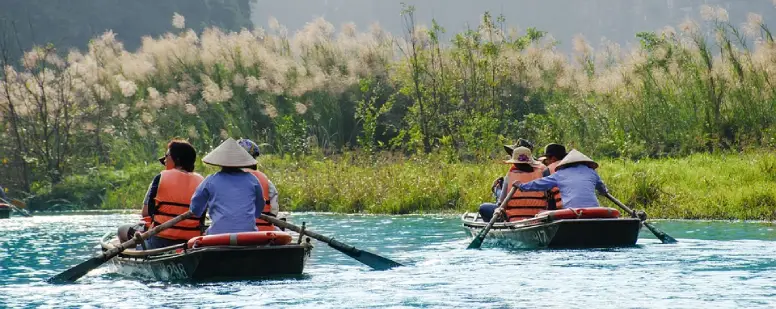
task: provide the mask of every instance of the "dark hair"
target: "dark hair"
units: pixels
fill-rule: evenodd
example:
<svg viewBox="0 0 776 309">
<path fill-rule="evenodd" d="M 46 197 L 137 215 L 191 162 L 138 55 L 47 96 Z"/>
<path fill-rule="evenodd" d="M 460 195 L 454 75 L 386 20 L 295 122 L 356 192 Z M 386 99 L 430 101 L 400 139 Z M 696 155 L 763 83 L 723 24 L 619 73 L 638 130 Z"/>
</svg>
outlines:
<svg viewBox="0 0 776 309">
<path fill-rule="evenodd" d="M 168 143 L 168 148 L 170 156 L 173 160 L 176 166 L 182 167 L 185 171 L 189 172 L 193 172 L 196 159 L 196 151 L 192 145 L 187 141 L 178 139 L 174 139 Z"/>
<path fill-rule="evenodd" d="M 525 163 L 518 163 L 514 164 L 515 168 L 519 170 L 520 171 L 529 173 L 534 171 L 534 167 L 529 164 Z"/>
</svg>

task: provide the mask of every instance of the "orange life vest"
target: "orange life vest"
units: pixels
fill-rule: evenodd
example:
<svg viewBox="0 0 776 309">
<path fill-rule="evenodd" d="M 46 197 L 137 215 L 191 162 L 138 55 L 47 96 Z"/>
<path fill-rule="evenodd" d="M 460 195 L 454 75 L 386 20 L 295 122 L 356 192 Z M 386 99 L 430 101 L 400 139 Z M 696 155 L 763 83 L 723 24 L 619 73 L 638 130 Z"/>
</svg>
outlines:
<svg viewBox="0 0 776 309">
<path fill-rule="evenodd" d="M 270 216 L 272 215 L 271 210 L 271 200 L 269 190 L 269 181 L 266 175 L 260 171 L 249 169 L 243 169 L 248 172 L 249 172 L 255 176 L 258 180 L 262 189 L 262 192 L 265 203 L 262 213 L 263 214 Z M 261 219 L 255 219 L 256 226 L 259 231 L 275 231 L 274 227 L 271 223 Z"/>
<path fill-rule="evenodd" d="M 166 222 L 188 211 L 191 199 L 198 186 L 204 179 L 200 174 L 184 172 L 176 169 L 168 170 L 162 171 L 158 186 L 157 194 L 155 198 L 156 204 L 156 208 L 152 215 L 153 226 L 157 226 Z M 188 240 L 194 237 L 202 235 L 201 228 L 203 222 L 202 218 L 191 217 L 157 234 L 158 237 L 175 240 Z"/>
<path fill-rule="evenodd" d="M 533 217 L 541 211 L 546 210 L 548 203 L 545 191 L 536 191 L 524 192 L 517 190 L 506 204 L 505 211 L 508 221 L 515 221 Z M 506 183 L 510 186 L 515 182 L 526 183 L 543 177 L 545 166 L 534 167 L 533 172 L 524 172 L 517 170 L 510 170 Z"/>
<path fill-rule="evenodd" d="M 551 196 L 551 198 L 554 198 L 555 202 L 556 209 L 562 209 L 563 207 L 560 191 L 558 187 L 554 187 L 550 190 Z M 550 174 L 554 174 L 556 171 L 558 164 L 559 166 L 560 161 L 555 161 L 557 162 L 552 163 L 548 166 L 550 173 Z"/>
</svg>

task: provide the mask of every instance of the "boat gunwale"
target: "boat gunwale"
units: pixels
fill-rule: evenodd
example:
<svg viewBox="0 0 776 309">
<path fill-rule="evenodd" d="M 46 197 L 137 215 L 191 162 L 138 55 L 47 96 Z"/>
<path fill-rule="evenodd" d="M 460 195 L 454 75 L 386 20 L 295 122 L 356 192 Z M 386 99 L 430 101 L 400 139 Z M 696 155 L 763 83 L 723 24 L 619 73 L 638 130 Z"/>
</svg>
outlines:
<svg viewBox="0 0 776 309">
<path fill-rule="evenodd" d="M 186 243 L 166 247 L 147 250 L 139 250 L 128 248 L 121 253 L 115 258 L 126 260 L 133 260 L 142 259 L 148 261 L 159 261 L 170 258 L 180 258 L 185 256 L 213 251 L 255 251 L 303 248 L 308 252 L 314 247 L 306 241 L 300 244 L 272 245 L 238 246 L 232 246 L 228 245 L 222 246 L 212 246 L 192 248 L 188 248 Z M 116 247 L 112 242 L 116 240 L 114 233 L 109 232 L 104 235 L 100 242 L 100 244 L 103 250 L 109 250 Z M 178 249 L 182 249 L 184 252 L 177 252 Z"/>
<path fill-rule="evenodd" d="M 640 219 L 623 217 L 617 218 L 596 218 L 574 219 L 567 219 L 551 220 L 547 215 L 535 218 L 511 222 L 498 222 L 493 225 L 491 229 L 496 230 L 519 230 L 564 223 L 577 223 L 604 222 L 641 221 Z M 479 222 L 470 220 L 466 218 L 472 218 L 471 213 L 464 213 L 461 217 L 464 227 L 472 230 L 481 229 L 487 226 L 488 222 Z M 472 217 L 476 220 L 477 216 L 476 214 Z"/>
</svg>

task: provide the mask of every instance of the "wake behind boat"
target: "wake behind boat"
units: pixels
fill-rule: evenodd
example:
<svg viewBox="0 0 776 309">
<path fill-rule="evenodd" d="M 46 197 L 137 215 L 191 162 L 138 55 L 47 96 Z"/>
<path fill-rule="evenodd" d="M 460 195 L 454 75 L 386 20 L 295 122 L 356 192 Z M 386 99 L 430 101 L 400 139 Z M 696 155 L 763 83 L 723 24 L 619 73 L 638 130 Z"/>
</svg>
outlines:
<svg viewBox="0 0 776 309">
<path fill-rule="evenodd" d="M 632 246 L 636 244 L 642 223 L 639 218 L 619 218 L 619 212 L 615 209 L 602 207 L 577 209 L 565 209 L 540 213 L 534 218 L 510 222 L 498 222 L 493 225 L 485 240 L 494 246 L 502 247 L 534 249 L 539 248 L 590 248 L 623 247 Z M 465 229 L 470 236 L 475 237 L 489 223 L 483 221 L 478 213 L 464 213 L 461 218 Z"/>
<path fill-rule="evenodd" d="M 209 280 L 236 280 L 274 276 L 301 275 L 313 247 L 308 237 L 304 242 L 291 243 L 291 236 L 283 232 L 248 232 L 197 237 L 184 244 L 149 250 L 127 249 L 110 261 L 120 274 L 148 279 L 164 281 Z M 114 232 L 104 236 L 101 242 L 102 250 L 106 252 L 119 244 Z"/>
</svg>

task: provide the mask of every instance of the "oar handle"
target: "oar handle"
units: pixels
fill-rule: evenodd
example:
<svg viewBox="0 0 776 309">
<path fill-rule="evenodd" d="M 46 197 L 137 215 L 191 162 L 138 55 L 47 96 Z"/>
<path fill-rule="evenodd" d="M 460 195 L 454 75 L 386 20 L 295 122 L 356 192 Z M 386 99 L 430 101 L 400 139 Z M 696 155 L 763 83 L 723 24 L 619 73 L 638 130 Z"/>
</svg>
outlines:
<svg viewBox="0 0 776 309">
<path fill-rule="evenodd" d="M 634 210 L 631 209 L 622 203 L 617 199 L 607 192 L 608 193 L 604 193 L 604 196 L 608 198 L 611 201 L 624 210 L 634 218 L 638 217 Z"/>
<path fill-rule="evenodd" d="M 304 234 L 309 236 L 315 239 L 336 247 L 353 252 L 361 251 L 356 248 L 352 246 L 342 243 L 334 239 L 314 232 L 308 229 L 304 229 Z M 260 218 L 271 223 L 280 227 L 288 229 L 301 234 L 302 229 L 300 227 L 274 217 L 263 214 L 262 213 Z"/>
<path fill-rule="evenodd" d="M 129 248 L 133 247 L 137 245 L 138 241 L 144 241 L 166 229 L 170 228 L 180 222 L 193 216 L 193 214 L 191 211 L 187 211 L 187 212 L 176 217 L 162 224 L 157 226 L 146 232 L 139 235 L 139 237 L 133 237 L 125 242 L 120 244 L 117 246 L 104 252 L 100 255 L 104 260 L 108 260 L 114 257 L 125 250 Z"/>
</svg>

